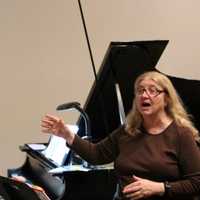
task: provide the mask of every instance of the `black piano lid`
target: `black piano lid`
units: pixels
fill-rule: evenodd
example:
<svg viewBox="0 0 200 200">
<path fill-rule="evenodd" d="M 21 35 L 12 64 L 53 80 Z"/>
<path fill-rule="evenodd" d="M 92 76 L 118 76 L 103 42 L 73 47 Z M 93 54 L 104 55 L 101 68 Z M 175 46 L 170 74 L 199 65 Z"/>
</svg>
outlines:
<svg viewBox="0 0 200 200">
<path fill-rule="evenodd" d="M 124 106 L 125 112 L 127 114 L 131 108 L 134 92 L 133 86 L 134 82 L 138 75 L 139 75 L 146 71 L 155 70 L 155 67 L 167 44 L 168 44 L 168 40 L 157 40 L 155 41 L 147 41 L 125 42 L 111 42 L 98 72 L 97 77 L 98 82 L 94 82 L 92 87 L 90 91 L 85 104 L 84 109 L 89 116 L 91 123 L 91 134 L 93 139 L 98 140 L 103 138 L 115 129 L 120 126 L 120 120 L 118 111 L 118 107 L 117 98 L 115 90 L 115 83 L 119 84 L 120 89 Z M 83 119 L 80 117 L 77 123 L 79 127 L 79 135 L 84 135 L 84 126 Z"/>
</svg>

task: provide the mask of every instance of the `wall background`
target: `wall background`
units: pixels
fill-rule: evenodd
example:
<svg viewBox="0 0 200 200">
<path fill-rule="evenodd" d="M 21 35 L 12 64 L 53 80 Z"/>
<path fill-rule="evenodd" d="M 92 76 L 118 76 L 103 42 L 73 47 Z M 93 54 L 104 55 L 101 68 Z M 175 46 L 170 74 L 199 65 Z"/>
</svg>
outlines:
<svg viewBox="0 0 200 200">
<path fill-rule="evenodd" d="M 8 168 L 13 168 L 21 166 L 25 159 L 25 154 L 19 151 L 18 146 L 30 142 L 47 142 L 49 136 L 41 133 L 40 126 L 40 121 L 45 113 L 57 114 L 55 109 L 58 104 L 75 100 L 80 102 L 83 105 L 94 80 L 91 64 L 79 11 L 78 5 L 78 1 L 72 0 L 61 0 L 57 1 L 51 0 L 37 0 L 33 1 L 29 0 L 0 0 L 0 80 L 0 89 L 1 93 L 0 106 L 0 153 L 1 163 L 0 174 L 6 175 Z M 160 1 L 158 0 L 117 0 L 81 0 L 82 5 L 93 53 L 95 63 L 97 70 L 101 63 L 110 41 L 127 41 L 168 39 L 170 41 L 166 49 L 157 66 L 157 69 L 168 74 L 187 78 L 200 79 L 200 73 L 199 69 L 200 61 L 200 41 L 199 37 L 200 33 L 200 13 L 197 11 L 200 6 L 200 1 L 196 0 L 187 1 L 179 0 Z M 61 115 L 70 123 L 76 122 L 77 117 L 77 113 L 65 113 Z"/>
</svg>

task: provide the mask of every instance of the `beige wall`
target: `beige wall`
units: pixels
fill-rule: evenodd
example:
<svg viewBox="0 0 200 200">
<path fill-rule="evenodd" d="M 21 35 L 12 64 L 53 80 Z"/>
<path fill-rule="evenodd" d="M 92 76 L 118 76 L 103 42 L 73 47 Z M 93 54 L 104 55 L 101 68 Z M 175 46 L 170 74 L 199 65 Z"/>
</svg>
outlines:
<svg viewBox="0 0 200 200">
<path fill-rule="evenodd" d="M 55 113 L 55 108 L 58 104 L 76 100 L 83 104 L 94 79 L 86 42 L 80 17 L 77 0 L 61 0 L 57 1 L 51 0 L 0 0 L 0 67 L 1 71 L 0 76 L 0 89 L 1 93 L 0 108 L 1 112 L 0 119 L 0 140 L 1 138 L 0 152 L 1 164 L 0 173 L 6 176 L 6 169 L 18 167 L 24 162 L 25 154 L 19 151 L 18 146 L 28 142 L 47 142 L 48 136 L 41 133 L 40 128 L 40 121 L 43 115 L 48 112 Z M 200 62 L 198 58 L 200 55 L 200 41 L 199 37 L 200 33 L 200 14 L 198 11 L 200 4 L 200 0 L 171 0 L 167 1 L 153 0 L 149 1 L 145 0 L 81 0 L 94 56 L 94 61 L 98 69 L 110 41 L 125 41 L 146 40 L 169 39 L 170 41 L 157 67 L 160 70 L 166 73 L 182 77 L 200 79 L 200 73 L 198 69 Z M 65 113 L 62 114 L 66 120 L 72 123 L 76 120 L 76 113 Z"/>
</svg>

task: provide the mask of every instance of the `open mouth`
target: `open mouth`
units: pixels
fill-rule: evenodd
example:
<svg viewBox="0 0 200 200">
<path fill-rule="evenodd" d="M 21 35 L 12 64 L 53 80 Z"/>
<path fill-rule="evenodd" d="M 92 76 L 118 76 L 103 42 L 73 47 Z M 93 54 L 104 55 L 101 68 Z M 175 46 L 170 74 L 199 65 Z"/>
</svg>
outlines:
<svg viewBox="0 0 200 200">
<path fill-rule="evenodd" d="M 151 104 L 147 102 L 144 102 L 140 105 L 142 105 L 142 107 L 150 107 L 151 105 Z"/>
</svg>

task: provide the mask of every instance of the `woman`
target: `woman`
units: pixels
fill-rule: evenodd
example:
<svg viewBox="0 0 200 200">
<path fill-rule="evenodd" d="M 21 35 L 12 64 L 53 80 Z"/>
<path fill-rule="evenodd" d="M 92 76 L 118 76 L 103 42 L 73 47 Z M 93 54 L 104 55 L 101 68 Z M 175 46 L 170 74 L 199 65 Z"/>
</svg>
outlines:
<svg viewBox="0 0 200 200">
<path fill-rule="evenodd" d="M 139 199 L 184 199 L 191 200 L 200 194 L 200 152 L 196 144 L 195 140 L 198 136 L 198 132 L 193 125 L 184 109 L 180 99 L 177 94 L 172 84 L 168 78 L 162 74 L 157 72 L 146 72 L 138 77 L 135 83 L 135 97 L 132 109 L 129 114 L 125 125 L 116 130 L 103 140 L 96 144 L 91 143 L 82 139 L 70 131 L 65 125 L 62 119 L 48 114 L 42 121 L 43 132 L 52 133 L 66 139 L 68 145 L 82 157 L 89 162 L 93 164 L 104 164 L 114 161 L 114 166 L 119 178 L 119 190 L 117 199 L 128 199 L 132 200 Z"/>
</svg>

